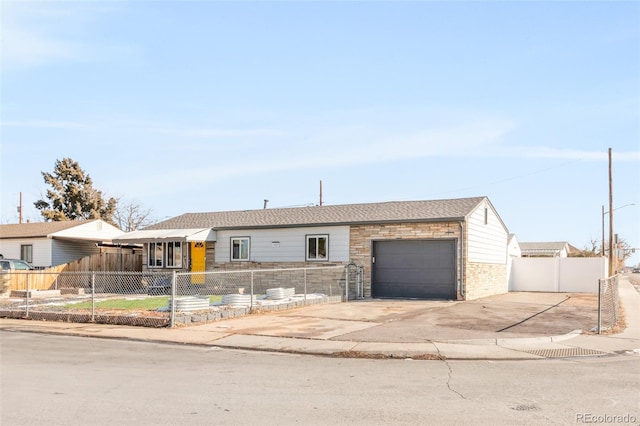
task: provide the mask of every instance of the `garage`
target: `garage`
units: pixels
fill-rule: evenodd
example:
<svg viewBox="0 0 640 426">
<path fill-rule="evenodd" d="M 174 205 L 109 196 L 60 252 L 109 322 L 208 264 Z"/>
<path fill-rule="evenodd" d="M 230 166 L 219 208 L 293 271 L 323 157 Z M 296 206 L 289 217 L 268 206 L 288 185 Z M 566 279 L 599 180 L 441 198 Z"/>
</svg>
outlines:
<svg viewBox="0 0 640 426">
<path fill-rule="evenodd" d="M 455 300 L 457 295 L 456 290 L 456 240 L 386 240 L 373 242 L 372 277 L 372 297 L 377 298 L 406 298 Z"/>
</svg>

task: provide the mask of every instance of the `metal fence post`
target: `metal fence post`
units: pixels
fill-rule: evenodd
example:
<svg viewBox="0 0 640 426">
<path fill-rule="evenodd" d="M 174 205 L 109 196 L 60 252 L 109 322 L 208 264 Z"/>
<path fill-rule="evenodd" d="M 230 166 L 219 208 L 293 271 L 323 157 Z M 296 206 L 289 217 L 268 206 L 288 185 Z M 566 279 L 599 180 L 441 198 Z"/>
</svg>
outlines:
<svg viewBox="0 0 640 426">
<path fill-rule="evenodd" d="M 95 323 L 95 272 L 92 272 L 91 277 L 91 321 Z"/>
<path fill-rule="evenodd" d="M 598 304 L 597 325 L 597 334 L 601 334 L 601 321 L 602 301 L 602 279 L 599 279 L 598 284 Z"/>
<path fill-rule="evenodd" d="M 349 266 L 348 264 L 345 268 L 345 302 L 348 302 L 349 298 Z"/>
<path fill-rule="evenodd" d="M 614 291 L 613 299 L 614 309 L 614 314 L 613 325 L 614 327 L 617 323 L 619 316 L 619 294 L 618 275 L 616 275 L 613 280 L 612 284 Z"/>
<path fill-rule="evenodd" d="M 306 306 L 307 298 L 307 271 L 306 267 L 303 271 L 304 283 L 304 298 L 305 304 Z"/>
<path fill-rule="evenodd" d="M 25 293 L 26 300 L 25 313 L 25 317 L 29 318 L 29 311 L 30 291 L 30 273 L 27 273 L 26 282 L 26 295 Z"/>
<path fill-rule="evenodd" d="M 254 289 L 254 273 L 255 272 L 251 271 L 250 278 L 250 312 L 254 311 L 253 310 Z"/>
<path fill-rule="evenodd" d="M 170 326 L 171 328 L 175 327 L 175 319 L 176 297 L 176 271 L 173 271 L 172 274 L 171 286 L 170 313 Z"/>
</svg>

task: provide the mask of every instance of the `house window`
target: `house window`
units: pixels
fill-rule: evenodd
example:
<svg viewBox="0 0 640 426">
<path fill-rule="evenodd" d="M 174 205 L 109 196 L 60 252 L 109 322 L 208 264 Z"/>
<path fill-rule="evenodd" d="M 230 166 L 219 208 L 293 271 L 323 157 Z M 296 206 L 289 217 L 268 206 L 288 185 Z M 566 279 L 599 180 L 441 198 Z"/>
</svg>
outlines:
<svg viewBox="0 0 640 426">
<path fill-rule="evenodd" d="M 167 267 L 180 268 L 182 267 L 182 246 L 181 242 L 166 242 L 167 262 Z"/>
<path fill-rule="evenodd" d="M 246 237 L 239 238 L 231 238 L 231 261 L 248 261 L 250 257 L 250 238 Z"/>
<path fill-rule="evenodd" d="M 309 235 L 306 237 L 307 241 L 307 261 L 313 261 L 328 260 L 328 235 Z"/>
<path fill-rule="evenodd" d="M 152 268 L 161 267 L 163 266 L 164 250 L 163 243 L 149 243 L 148 248 L 148 267 Z"/>
<path fill-rule="evenodd" d="M 484 212 L 484 224 L 487 225 L 488 223 L 489 213 L 488 213 L 489 211 L 487 207 L 485 207 Z"/>
<path fill-rule="evenodd" d="M 31 245 L 21 245 L 20 248 L 20 259 L 30 263 L 33 262 L 33 246 Z"/>
</svg>

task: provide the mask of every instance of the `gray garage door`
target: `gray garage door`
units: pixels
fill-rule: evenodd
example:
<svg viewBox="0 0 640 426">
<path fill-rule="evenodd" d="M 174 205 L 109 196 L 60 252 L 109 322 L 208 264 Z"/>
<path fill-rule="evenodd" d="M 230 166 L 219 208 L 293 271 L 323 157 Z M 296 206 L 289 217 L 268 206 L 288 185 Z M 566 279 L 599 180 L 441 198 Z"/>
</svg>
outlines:
<svg viewBox="0 0 640 426">
<path fill-rule="evenodd" d="M 376 298 L 408 298 L 431 299 L 456 299 L 456 240 L 394 240 L 392 241 L 375 241 L 373 247 L 373 265 L 372 296 Z"/>
</svg>

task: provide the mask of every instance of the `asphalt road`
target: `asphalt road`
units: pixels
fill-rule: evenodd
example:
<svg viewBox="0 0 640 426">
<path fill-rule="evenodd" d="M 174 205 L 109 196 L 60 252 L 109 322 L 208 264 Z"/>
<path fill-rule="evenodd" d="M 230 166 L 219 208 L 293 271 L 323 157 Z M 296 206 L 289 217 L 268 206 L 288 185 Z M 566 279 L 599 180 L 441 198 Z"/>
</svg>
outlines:
<svg viewBox="0 0 640 426">
<path fill-rule="evenodd" d="M 629 420 L 628 424 L 640 423 L 640 357 L 584 358 L 497 362 L 342 359 L 284 354 L 224 350 L 212 348 L 11 332 L 1 332 L 0 337 L 1 408 L 0 422 L 3 426 L 26 425 L 218 425 L 462 424 L 521 425 L 578 424 L 600 419 Z"/>
</svg>

